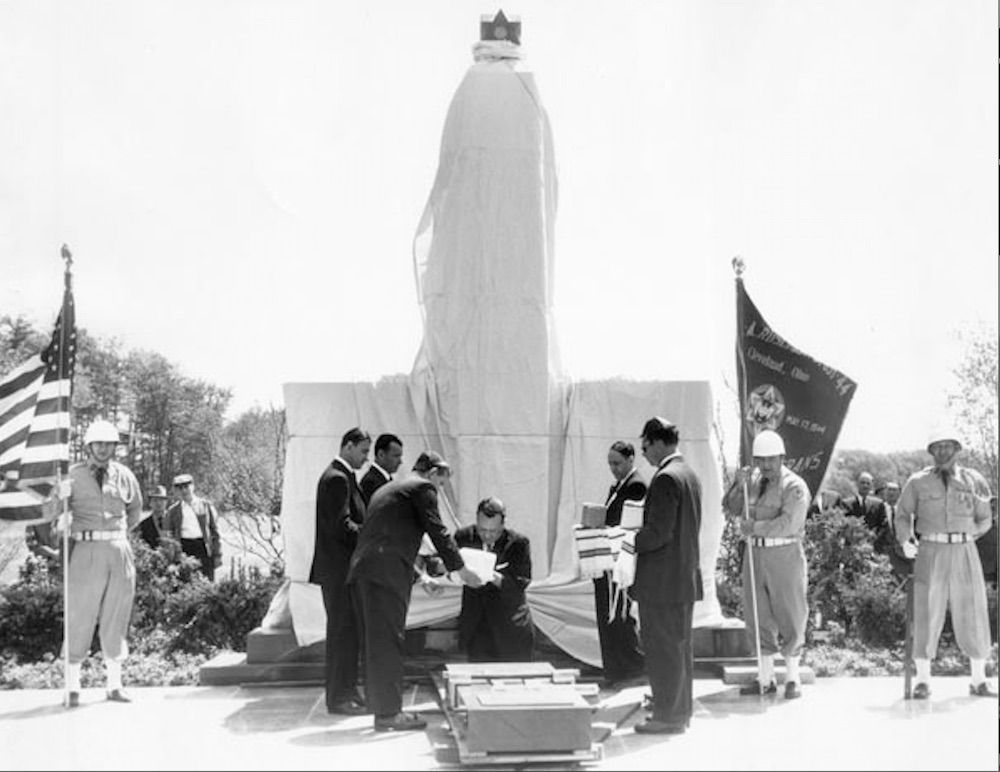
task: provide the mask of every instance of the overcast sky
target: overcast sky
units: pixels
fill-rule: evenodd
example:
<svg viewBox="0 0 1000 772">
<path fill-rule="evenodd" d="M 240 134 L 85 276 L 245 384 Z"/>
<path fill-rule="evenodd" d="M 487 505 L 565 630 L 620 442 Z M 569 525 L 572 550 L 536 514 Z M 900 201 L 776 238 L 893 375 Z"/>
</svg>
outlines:
<svg viewBox="0 0 1000 772">
<path fill-rule="evenodd" d="M 943 410 L 960 329 L 997 320 L 997 21 L 996 1 L 592 2 L 544 0 L 502 6 L 522 19 L 522 48 L 551 120 L 559 178 L 554 309 L 564 368 L 572 378 L 710 379 L 726 414 L 734 415 L 734 254 L 745 258 L 747 290 L 771 325 L 794 345 L 852 377 L 859 385 L 838 445 L 879 451 L 922 447 L 929 423 Z M 0 3 L 0 313 L 24 314 L 47 329 L 61 299 L 61 243 L 73 249 L 78 323 L 91 333 L 164 354 L 187 374 L 234 390 L 234 409 L 281 404 L 285 382 L 367 380 L 410 370 L 421 336 L 411 254 L 412 239 L 434 177 L 444 116 L 479 35 L 479 16 L 498 6 L 459 0 L 389 2 L 18 0 Z M 726 443 L 737 444 L 736 423 L 725 420 Z"/>
</svg>

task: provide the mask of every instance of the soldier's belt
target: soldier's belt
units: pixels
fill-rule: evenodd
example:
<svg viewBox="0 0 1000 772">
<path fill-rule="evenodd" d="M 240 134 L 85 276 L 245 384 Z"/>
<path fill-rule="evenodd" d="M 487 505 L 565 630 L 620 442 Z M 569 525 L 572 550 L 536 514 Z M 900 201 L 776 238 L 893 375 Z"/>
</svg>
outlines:
<svg viewBox="0 0 1000 772">
<path fill-rule="evenodd" d="M 753 547 L 769 547 L 782 546 L 797 543 L 800 539 L 792 537 L 752 537 L 751 540 Z"/>
<path fill-rule="evenodd" d="M 87 531 L 72 532 L 71 537 L 74 541 L 106 541 L 125 540 L 127 536 L 125 531 L 119 530 L 91 530 Z"/>
<path fill-rule="evenodd" d="M 946 544 L 959 543 L 964 543 L 974 541 L 974 538 L 972 534 L 961 532 L 956 532 L 952 533 L 926 533 L 920 535 L 920 541 L 926 541 Z"/>
</svg>

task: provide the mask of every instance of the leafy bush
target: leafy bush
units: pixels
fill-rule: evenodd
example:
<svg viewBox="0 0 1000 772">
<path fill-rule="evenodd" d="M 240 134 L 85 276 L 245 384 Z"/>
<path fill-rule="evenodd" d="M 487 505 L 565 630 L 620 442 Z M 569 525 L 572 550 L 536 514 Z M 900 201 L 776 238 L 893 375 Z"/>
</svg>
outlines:
<svg viewBox="0 0 1000 772">
<path fill-rule="evenodd" d="M 30 554 L 19 570 L 20 577 L 18 581 L 0 589 L 0 655 L 14 656 L 36 662 L 47 654 L 51 656 L 59 651 L 63 636 L 62 589 L 62 576 L 54 565 L 51 574 L 47 561 Z"/>
<path fill-rule="evenodd" d="M 169 633 L 168 652 L 206 653 L 218 648 L 245 651 L 246 635 L 259 624 L 267 611 L 271 598 L 281 582 L 281 577 L 265 576 L 256 566 L 245 570 L 241 565 L 232 577 L 215 582 L 195 581 L 181 588 L 166 601 L 164 627 Z"/>
<path fill-rule="evenodd" d="M 167 538 L 155 549 L 149 547 L 142 539 L 134 538 L 132 542 L 136 571 L 136 592 L 131 623 L 134 635 L 150 634 L 165 624 L 168 601 L 184 588 L 195 582 L 208 582 L 200 572 L 198 559 L 184 554 L 178 542 Z"/>
</svg>

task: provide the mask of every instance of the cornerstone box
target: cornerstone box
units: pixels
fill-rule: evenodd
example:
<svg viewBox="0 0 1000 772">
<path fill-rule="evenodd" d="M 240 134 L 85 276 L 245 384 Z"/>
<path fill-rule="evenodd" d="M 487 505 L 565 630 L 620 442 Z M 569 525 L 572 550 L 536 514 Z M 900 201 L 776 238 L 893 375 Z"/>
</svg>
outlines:
<svg viewBox="0 0 1000 772">
<path fill-rule="evenodd" d="M 496 685 L 491 689 L 483 689 L 482 685 L 459 686 L 458 690 L 467 715 L 465 741 L 469 751 L 493 753 L 506 752 L 549 752 L 589 750 L 591 746 L 591 707 L 572 684 L 548 684 L 500 687 Z"/>
</svg>

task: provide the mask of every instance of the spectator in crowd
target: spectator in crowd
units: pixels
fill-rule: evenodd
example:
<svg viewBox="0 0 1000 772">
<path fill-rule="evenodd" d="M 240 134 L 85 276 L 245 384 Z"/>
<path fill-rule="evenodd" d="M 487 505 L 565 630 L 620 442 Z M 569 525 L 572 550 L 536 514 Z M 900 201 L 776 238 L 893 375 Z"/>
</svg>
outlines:
<svg viewBox="0 0 1000 772">
<path fill-rule="evenodd" d="M 678 451 L 679 431 L 673 423 L 661 417 L 653 417 L 644 424 L 641 434 L 642 450 L 646 459 L 656 470 L 650 482 L 644 504 L 642 527 L 634 534 L 635 573 L 631 591 L 637 603 L 645 665 L 651 689 L 652 715 L 634 728 L 637 733 L 682 734 L 688 728 L 693 711 L 693 638 L 692 628 L 694 603 L 703 598 L 703 587 L 699 564 L 699 534 L 701 523 L 701 482 Z"/>
<path fill-rule="evenodd" d="M 325 701 L 328 714 L 359 715 L 366 713 L 365 701 L 358 690 L 359 671 L 358 667 L 362 638 L 360 610 L 354 590 L 346 584 L 349 567 L 365 517 L 365 502 L 356 480 L 355 471 L 363 466 L 370 450 L 371 440 L 369 433 L 356 426 L 342 436 L 338 454 L 320 476 L 316 492 L 314 553 L 309 578 L 310 583 L 320 584 L 326 617 Z"/>
<path fill-rule="evenodd" d="M 927 699 L 930 695 L 930 662 L 935 657 L 946 614 L 950 610 L 953 631 L 960 650 L 970 658 L 971 682 L 969 689 L 972 696 L 996 697 L 986 680 L 985 664 L 991 649 L 989 618 L 983 569 L 975 542 L 976 537 L 986 533 L 991 525 L 990 489 L 985 479 L 979 472 L 956 463 L 962 447 L 954 432 L 937 432 L 931 436 L 927 449 L 935 463 L 910 476 L 903 488 L 898 505 L 895 523 L 897 538 L 908 557 L 915 558 L 914 571 L 913 655 L 916 672 L 913 699 Z"/>
<path fill-rule="evenodd" d="M 500 499 L 489 496 L 478 503 L 475 524 L 458 529 L 454 536 L 457 546 L 492 552 L 497 556 L 492 579 L 478 588 L 464 586 L 459 621 L 460 644 L 466 651 L 470 662 L 508 661 L 524 662 L 533 660 L 534 629 L 525 591 L 531 580 L 532 570 L 529 539 L 505 526 L 506 509 Z"/>
<path fill-rule="evenodd" d="M 882 499 L 873 494 L 874 480 L 873 476 L 867 471 L 863 471 L 858 475 L 856 483 L 857 491 L 856 495 L 842 499 L 839 503 L 845 514 L 861 519 L 872 535 L 874 545 L 878 551 L 886 553 L 891 549 L 891 537 L 888 524 L 885 518 L 885 513 Z"/>
<path fill-rule="evenodd" d="M 122 684 L 122 663 L 128 654 L 127 633 L 135 591 L 135 566 L 127 533 L 138 523 L 142 510 L 142 496 L 136 476 L 126 466 L 112 459 L 120 439 L 118 430 L 108 421 L 94 420 L 83 437 L 88 459 L 72 466 L 69 471 L 71 490 L 69 499 L 71 544 L 66 598 L 68 638 L 66 642 L 68 666 L 66 677 L 69 707 L 79 706 L 82 661 L 88 654 L 96 626 L 98 630 L 106 669 L 108 699 L 117 702 L 131 702 Z"/>
<path fill-rule="evenodd" d="M 627 682 L 644 676 L 644 663 L 631 602 L 626 592 L 617 593 L 618 601 L 611 610 L 613 587 L 608 571 L 593 580 L 596 618 L 606 688 L 615 688 Z M 605 504 L 606 509 L 605 526 L 616 526 L 620 524 L 625 501 L 643 501 L 648 487 L 634 464 L 635 450 L 633 444 L 618 440 L 609 447 L 607 460 L 614 482 L 610 487 Z"/>
<path fill-rule="evenodd" d="M 740 689 L 742 694 L 770 695 L 778 693 L 773 660 L 780 650 L 786 664 L 785 699 L 801 697 L 800 659 L 804 645 L 808 613 L 807 598 L 807 565 L 802 541 L 810 493 L 804 480 L 784 465 L 785 447 L 781 436 L 772 430 L 762 430 L 754 439 L 752 447 L 753 467 L 738 469 L 734 483 L 724 497 L 723 506 L 731 516 L 740 518 L 740 530 L 750 544 L 743 565 L 743 606 L 745 615 L 750 617 L 747 631 L 752 647 L 759 636 L 760 644 L 760 671 L 754 683 Z M 744 482 L 748 498 L 744 500 Z"/>
<path fill-rule="evenodd" d="M 215 507 L 208 499 L 195 495 L 193 476 L 185 473 L 174 477 L 173 486 L 178 499 L 165 513 L 165 533 L 180 543 L 183 552 L 198 559 L 200 564 L 200 570 L 209 581 L 214 581 L 215 569 L 222 565 L 221 545 L 218 528 L 218 517 Z"/>
<path fill-rule="evenodd" d="M 372 502 L 352 556 L 347 582 L 357 588 L 363 619 L 367 706 L 374 715 L 375 731 L 402 731 L 422 729 L 427 725 L 419 714 L 402 712 L 402 700 L 405 624 L 414 576 L 414 563 L 423 534 L 427 533 L 449 571 L 457 571 L 462 581 L 475 588 L 483 584 L 476 573 L 465 566 L 456 544 L 441 521 L 438 505 L 438 489 L 450 476 L 450 466 L 439 454 L 429 451 L 420 454 L 409 476 L 389 482 Z M 425 578 L 425 588 L 436 587 L 436 579 Z"/>
<path fill-rule="evenodd" d="M 395 434 L 383 433 L 376 438 L 374 448 L 374 458 L 369 468 L 361 480 L 359 487 L 366 506 L 377 489 L 392 479 L 392 475 L 397 471 L 402 461 L 403 447 L 402 442 Z"/>
<path fill-rule="evenodd" d="M 877 545 L 880 551 L 888 555 L 893 572 L 898 576 L 903 577 L 908 576 L 912 569 L 913 561 L 906 558 L 896 538 L 895 520 L 901 488 L 897 482 L 889 480 L 878 492 L 884 503 L 884 514 L 887 525 L 888 545 Z"/>
<path fill-rule="evenodd" d="M 166 487 L 157 484 L 147 496 L 151 506 L 151 511 L 143 517 L 138 526 L 141 537 L 153 549 L 159 546 L 161 536 L 165 531 L 165 519 L 167 496 Z"/>
<path fill-rule="evenodd" d="M 995 589 L 997 585 L 998 546 L 997 531 L 998 516 L 997 511 L 997 496 L 993 495 L 990 497 L 991 519 L 991 525 L 989 530 L 978 538 L 976 544 L 983 570 L 985 582 L 992 584 Z"/>
</svg>

